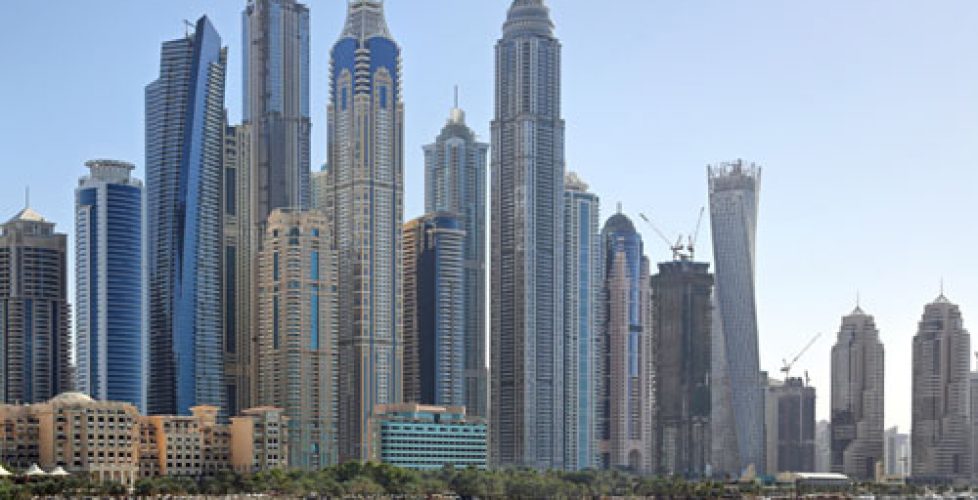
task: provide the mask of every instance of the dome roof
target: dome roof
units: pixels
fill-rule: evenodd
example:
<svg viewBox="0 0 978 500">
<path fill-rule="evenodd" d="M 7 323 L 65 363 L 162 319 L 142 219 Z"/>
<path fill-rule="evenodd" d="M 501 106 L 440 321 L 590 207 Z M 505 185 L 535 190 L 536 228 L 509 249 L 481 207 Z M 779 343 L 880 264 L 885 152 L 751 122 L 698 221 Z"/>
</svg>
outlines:
<svg viewBox="0 0 978 500">
<path fill-rule="evenodd" d="M 504 27 L 504 36 L 540 36 L 549 37 L 553 36 L 554 25 L 550 18 L 549 10 L 542 0 L 515 0 L 509 9 Z"/>
<path fill-rule="evenodd" d="M 95 401 L 87 395 L 79 392 L 67 392 L 60 394 L 50 400 L 49 403 L 58 404 L 81 404 L 94 403 Z"/>
<path fill-rule="evenodd" d="M 604 229 L 606 232 L 625 233 L 636 233 L 635 227 L 632 221 L 625 215 L 621 213 L 617 213 L 606 221 Z"/>
</svg>

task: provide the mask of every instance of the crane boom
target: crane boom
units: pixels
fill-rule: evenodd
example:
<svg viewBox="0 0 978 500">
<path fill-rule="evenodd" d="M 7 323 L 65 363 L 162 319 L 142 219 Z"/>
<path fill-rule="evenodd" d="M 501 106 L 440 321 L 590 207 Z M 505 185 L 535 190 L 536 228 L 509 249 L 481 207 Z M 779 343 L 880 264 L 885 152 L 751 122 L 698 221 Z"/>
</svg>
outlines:
<svg viewBox="0 0 978 500">
<path fill-rule="evenodd" d="M 822 335 L 822 333 L 817 333 L 797 354 L 790 362 L 785 361 L 783 362 L 784 366 L 781 368 L 781 372 L 785 374 L 786 380 L 789 376 L 791 370 L 794 365 L 815 343 Z"/>
</svg>

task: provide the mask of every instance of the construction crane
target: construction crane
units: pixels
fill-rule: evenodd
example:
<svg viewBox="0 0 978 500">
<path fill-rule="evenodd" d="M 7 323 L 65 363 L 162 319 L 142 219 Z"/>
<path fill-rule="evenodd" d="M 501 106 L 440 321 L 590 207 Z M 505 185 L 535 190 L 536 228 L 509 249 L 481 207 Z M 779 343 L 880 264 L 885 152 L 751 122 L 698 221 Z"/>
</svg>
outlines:
<svg viewBox="0 0 978 500">
<path fill-rule="evenodd" d="M 696 243 L 699 234 L 705 207 L 701 207 L 695 230 L 686 238 L 686 243 L 684 243 L 684 237 L 680 234 L 674 244 L 654 223 L 650 218 L 643 213 L 639 214 L 640 218 L 647 224 L 666 245 L 672 253 L 674 261 L 690 261 L 694 260 Z"/>
<path fill-rule="evenodd" d="M 783 360 L 783 366 L 780 370 L 784 375 L 786 382 L 790 375 L 790 372 L 795 363 L 807 352 L 822 335 L 822 333 L 818 333 L 806 344 L 790 362 Z"/>
</svg>

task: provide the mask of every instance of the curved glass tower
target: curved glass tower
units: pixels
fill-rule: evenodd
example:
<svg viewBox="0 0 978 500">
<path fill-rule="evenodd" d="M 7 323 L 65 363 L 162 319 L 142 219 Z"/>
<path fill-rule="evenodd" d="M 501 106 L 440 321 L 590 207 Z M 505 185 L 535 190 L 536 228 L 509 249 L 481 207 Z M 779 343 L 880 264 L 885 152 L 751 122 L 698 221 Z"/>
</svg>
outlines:
<svg viewBox="0 0 978 500">
<path fill-rule="evenodd" d="M 765 471 L 764 440 L 764 386 L 759 366 L 758 337 L 755 297 L 755 240 L 761 168 L 738 161 L 708 168 L 710 212 L 716 277 L 713 344 L 714 378 L 712 399 L 716 414 L 713 421 L 713 472 L 738 475 L 753 465 L 758 473 Z"/>
<path fill-rule="evenodd" d="M 222 192 L 226 50 L 221 47 L 221 39 L 207 17 L 201 17 L 191 34 L 162 44 L 160 77 L 146 87 L 146 165 L 148 296 L 150 363 L 148 409 L 151 414 L 190 414 L 190 408 L 199 405 L 214 405 L 226 410 L 223 386 L 222 267 Z"/>
<path fill-rule="evenodd" d="M 491 434 L 491 454 L 496 466 L 524 466 L 542 468 L 564 468 L 563 296 L 564 128 L 560 105 L 560 43 L 554 34 L 554 25 L 542 0 L 515 0 L 511 5 L 496 52 L 495 118 L 492 123 L 492 219 Z"/>
<path fill-rule="evenodd" d="M 327 206 L 336 207 L 329 212 L 334 236 L 340 358 L 346 364 L 340 372 L 340 460 L 366 460 L 368 452 L 368 421 L 376 405 L 401 401 L 402 349 L 399 328 L 401 317 L 400 291 L 401 241 L 403 213 L 403 104 L 401 100 L 400 48 L 389 33 L 383 12 L 383 3 L 375 0 L 355 0 L 350 3 L 346 25 L 331 53 L 328 117 L 329 173 Z"/>
<path fill-rule="evenodd" d="M 75 225 L 76 307 L 76 389 L 98 400 L 128 402 L 146 412 L 144 363 L 146 346 L 143 321 L 143 290 L 142 254 L 143 193 L 142 182 L 131 177 L 132 164 L 109 160 L 94 160 L 86 163 L 91 174 L 82 178 L 76 191 Z"/>
</svg>

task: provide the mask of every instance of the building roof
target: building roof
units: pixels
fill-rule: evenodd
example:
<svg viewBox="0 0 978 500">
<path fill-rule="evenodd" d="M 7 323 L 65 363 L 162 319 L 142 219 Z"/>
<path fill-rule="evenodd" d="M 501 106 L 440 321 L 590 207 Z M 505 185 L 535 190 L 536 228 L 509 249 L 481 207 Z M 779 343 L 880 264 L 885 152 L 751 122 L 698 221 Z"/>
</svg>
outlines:
<svg viewBox="0 0 978 500">
<path fill-rule="evenodd" d="M 549 9 L 542 0 L 514 0 L 508 12 L 507 19 L 504 25 L 504 35 L 511 35 L 515 36 L 524 35 L 552 37 L 554 26 L 549 14 Z"/>
<path fill-rule="evenodd" d="M 620 233 L 636 233 L 635 227 L 632 221 L 627 216 L 622 213 L 617 213 L 606 221 L 605 226 L 605 231 Z"/>
<path fill-rule="evenodd" d="M 8 222 L 22 221 L 35 222 L 46 222 L 43 216 L 30 207 L 25 207 L 12 218 Z"/>
<path fill-rule="evenodd" d="M 60 394 L 49 400 L 49 403 L 56 404 L 56 403 L 65 404 L 83 404 L 94 403 L 95 401 L 89 396 L 79 392 L 66 392 Z"/>
<path fill-rule="evenodd" d="M 340 38 L 353 38 L 361 40 L 366 40 L 376 37 L 392 38 L 388 28 L 384 14 L 383 1 L 377 0 L 352 0 L 349 4 L 345 27 Z"/>
</svg>

